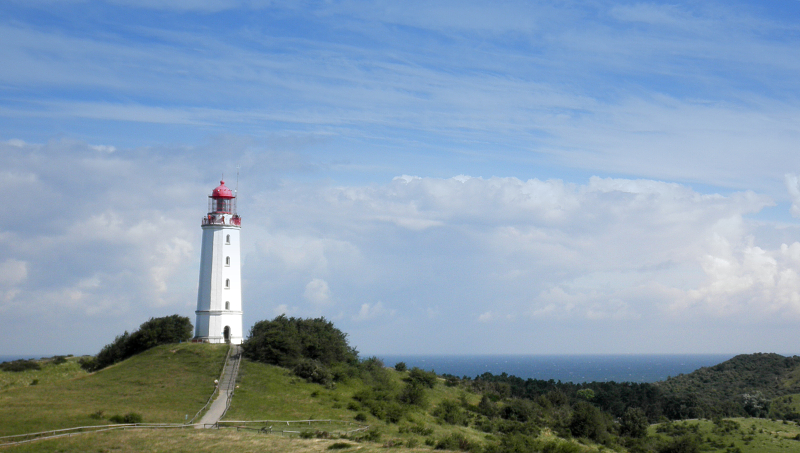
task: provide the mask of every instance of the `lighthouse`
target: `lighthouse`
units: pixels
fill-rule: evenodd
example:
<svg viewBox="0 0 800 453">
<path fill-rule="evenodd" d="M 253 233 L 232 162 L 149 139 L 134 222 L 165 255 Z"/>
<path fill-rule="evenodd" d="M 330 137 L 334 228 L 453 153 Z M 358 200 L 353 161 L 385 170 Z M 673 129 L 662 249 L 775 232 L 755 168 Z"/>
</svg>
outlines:
<svg viewBox="0 0 800 453">
<path fill-rule="evenodd" d="M 240 240 L 241 220 L 236 211 L 236 195 L 226 186 L 224 181 L 220 181 L 220 185 L 213 190 L 208 200 L 208 212 L 202 220 L 202 244 L 194 342 L 223 343 L 242 344 L 242 323 L 240 252 Z"/>
</svg>

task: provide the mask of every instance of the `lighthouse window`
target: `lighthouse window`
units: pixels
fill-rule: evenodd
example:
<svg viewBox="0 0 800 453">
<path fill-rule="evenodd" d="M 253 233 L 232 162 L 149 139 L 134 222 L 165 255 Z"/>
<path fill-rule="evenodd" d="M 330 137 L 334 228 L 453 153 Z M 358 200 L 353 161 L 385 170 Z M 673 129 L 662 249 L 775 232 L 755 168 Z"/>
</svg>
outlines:
<svg viewBox="0 0 800 453">
<path fill-rule="evenodd" d="M 226 301 L 225 305 L 225 309 L 228 310 L 230 309 L 230 302 L 228 302 Z"/>
<path fill-rule="evenodd" d="M 226 266 L 230 266 L 230 257 L 228 257 L 230 256 L 226 257 L 225 264 Z"/>
<path fill-rule="evenodd" d="M 226 279 L 225 284 L 225 288 L 228 289 L 230 288 L 230 280 L 228 279 Z"/>
<path fill-rule="evenodd" d="M 226 244 L 230 244 L 230 235 L 227 235 L 226 238 Z"/>
</svg>

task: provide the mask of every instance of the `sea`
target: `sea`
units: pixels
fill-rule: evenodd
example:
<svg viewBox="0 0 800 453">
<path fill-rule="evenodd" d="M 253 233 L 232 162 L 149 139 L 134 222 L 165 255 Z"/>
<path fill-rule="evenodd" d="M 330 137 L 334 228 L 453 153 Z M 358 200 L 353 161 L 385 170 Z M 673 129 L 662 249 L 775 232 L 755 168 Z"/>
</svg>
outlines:
<svg viewBox="0 0 800 453">
<path fill-rule="evenodd" d="M 438 373 L 473 378 L 487 372 L 497 375 L 504 373 L 526 379 L 536 379 L 578 383 L 611 381 L 645 383 L 661 381 L 673 376 L 690 373 L 702 367 L 712 366 L 732 358 L 734 354 L 630 354 L 608 355 L 378 355 L 386 366 L 393 366 L 399 362 L 404 362 L 408 368 L 415 367 Z M 7 355 L 0 357 L 0 362 L 19 359 L 40 358 L 37 356 Z"/>
<path fill-rule="evenodd" d="M 626 354 L 622 355 L 387 355 L 376 355 L 382 359 L 385 365 L 393 367 L 397 362 L 404 362 L 408 368 L 415 367 L 442 374 L 473 378 L 487 372 L 497 375 L 504 373 L 526 379 L 550 380 L 575 383 L 616 381 L 621 382 L 650 383 L 664 380 L 672 376 L 690 373 L 700 368 L 716 365 L 732 358 L 733 354 Z"/>
</svg>

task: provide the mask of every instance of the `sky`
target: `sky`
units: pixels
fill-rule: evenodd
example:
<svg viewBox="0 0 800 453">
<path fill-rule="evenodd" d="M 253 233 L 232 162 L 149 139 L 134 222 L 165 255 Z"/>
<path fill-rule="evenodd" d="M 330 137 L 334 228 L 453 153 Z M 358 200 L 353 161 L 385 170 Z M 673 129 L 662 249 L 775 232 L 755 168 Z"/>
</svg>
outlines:
<svg viewBox="0 0 800 453">
<path fill-rule="evenodd" d="M 132 331 L 152 317 L 180 314 L 195 321 L 201 230 L 209 194 L 222 178 L 238 188 L 242 243 L 244 328 L 279 315 L 329 318 L 362 354 L 571 354 L 800 352 L 800 45 L 800 1 L 612 1 L 492 2 L 184 0 L 7 0 L 0 3 L 0 177 L 6 211 L 0 218 L 0 355 L 94 354 L 124 331 Z"/>
</svg>

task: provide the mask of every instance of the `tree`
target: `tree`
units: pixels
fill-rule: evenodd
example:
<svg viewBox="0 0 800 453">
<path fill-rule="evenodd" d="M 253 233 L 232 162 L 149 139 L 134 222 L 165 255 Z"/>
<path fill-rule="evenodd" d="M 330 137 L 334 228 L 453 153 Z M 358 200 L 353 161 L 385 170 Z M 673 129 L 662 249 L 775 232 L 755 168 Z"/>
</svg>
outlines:
<svg viewBox="0 0 800 453">
<path fill-rule="evenodd" d="M 642 438 L 646 436 L 649 423 L 646 414 L 642 409 L 638 408 L 629 407 L 620 420 L 620 435 L 636 438 Z"/>
<path fill-rule="evenodd" d="M 153 318 L 140 325 L 139 329 L 132 334 L 125 332 L 121 335 L 116 337 L 113 342 L 104 346 L 94 359 L 81 361 L 81 366 L 90 371 L 95 371 L 101 369 L 162 344 L 178 343 L 192 338 L 193 328 L 189 318 L 175 314 L 167 317 Z"/>
<path fill-rule="evenodd" d="M 349 346 L 346 335 L 323 317 L 303 319 L 281 315 L 270 321 L 260 321 L 253 326 L 247 339 L 242 345 L 244 356 L 255 361 L 287 367 L 293 366 L 301 359 L 309 359 L 317 361 L 326 366 L 341 362 L 354 364 L 358 362 L 358 354 L 355 348 Z"/>
</svg>

